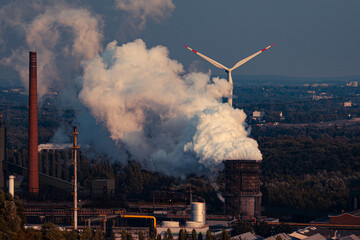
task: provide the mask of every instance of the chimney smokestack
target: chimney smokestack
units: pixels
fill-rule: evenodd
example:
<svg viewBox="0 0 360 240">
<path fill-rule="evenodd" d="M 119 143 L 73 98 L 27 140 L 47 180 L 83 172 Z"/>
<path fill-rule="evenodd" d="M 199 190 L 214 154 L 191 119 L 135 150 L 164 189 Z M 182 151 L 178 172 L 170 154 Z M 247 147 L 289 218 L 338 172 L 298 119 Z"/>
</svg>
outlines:
<svg viewBox="0 0 360 240">
<path fill-rule="evenodd" d="M 28 189 L 29 193 L 33 193 L 37 194 L 39 191 L 39 185 L 38 162 L 38 130 L 37 107 L 37 57 L 36 52 L 29 52 L 29 137 L 29 143 L 28 156 L 29 160 L 28 171 Z"/>
</svg>

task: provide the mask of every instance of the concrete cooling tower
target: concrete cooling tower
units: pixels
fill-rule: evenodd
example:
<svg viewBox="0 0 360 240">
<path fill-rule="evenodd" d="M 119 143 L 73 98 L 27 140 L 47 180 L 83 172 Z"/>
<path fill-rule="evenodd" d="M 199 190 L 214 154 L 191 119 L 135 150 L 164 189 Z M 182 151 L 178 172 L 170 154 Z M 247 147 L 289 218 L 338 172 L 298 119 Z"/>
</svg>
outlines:
<svg viewBox="0 0 360 240">
<path fill-rule="evenodd" d="M 261 198 L 262 194 L 260 190 L 260 183 L 261 161 L 249 160 L 226 160 L 225 163 L 226 189 L 224 194 L 225 198 L 226 213 L 229 215 L 239 217 L 256 217 L 260 216 L 261 212 Z"/>
</svg>

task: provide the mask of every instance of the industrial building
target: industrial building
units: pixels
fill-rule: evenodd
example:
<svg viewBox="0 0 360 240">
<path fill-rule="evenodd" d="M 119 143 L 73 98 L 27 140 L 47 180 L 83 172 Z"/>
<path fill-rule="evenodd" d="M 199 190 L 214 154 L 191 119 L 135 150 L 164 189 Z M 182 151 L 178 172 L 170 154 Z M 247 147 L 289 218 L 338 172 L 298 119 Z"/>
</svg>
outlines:
<svg viewBox="0 0 360 240">
<path fill-rule="evenodd" d="M 254 111 L 252 114 L 252 119 L 256 121 L 262 121 L 265 116 L 265 112 L 263 111 Z"/>
<path fill-rule="evenodd" d="M 111 198 L 115 197 L 115 180 L 113 179 L 97 179 L 93 181 L 92 182 L 92 189 L 91 196 L 92 194 L 92 199 L 107 198 Z"/>
<path fill-rule="evenodd" d="M 209 231 L 209 227 L 210 226 L 206 225 L 206 208 L 205 203 L 201 202 L 192 202 L 191 205 L 191 221 L 187 221 L 184 226 L 180 226 L 180 223 L 177 221 L 163 221 L 161 225 L 157 228 L 157 233 L 162 235 L 164 237 L 167 230 L 170 229 L 175 239 L 178 237 L 178 234 L 181 229 L 186 230 L 186 232 L 190 234 L 194 228 L 197 233 L 201 233 L 200 232 L 205 236 L 205 235 L 208 229 Z"/>
<path fill-rule="evenodd" d="M 74 230 L 78 227 L 75 219 L 79 219 L 80 225 L 86 225 L 92 219 L 94 224 L 98 218 L 103 220 L 121 218 L 132 215 L 115 214 L 120 210 L 113 208 L 94 209 L 89 202 L 96 200 L 116 199 L 114 179 L 96 179 L 91 182 L 91 189 L 85 189 L 77 185 L 76 178 L 71 182 L 39 172 L 39 152 L 46 151 L 60 151 L 70 148 L 71 144 L 38 144 L 37 93 L 37 57 L 36 52 L 29 52 L 29 119 L 28 162 L 27 166 L 22 166 L 6 161 L 5 156 L 6 143 L 5 128 L 1 117 L 0 120 L 0 158 L 1 162 L 0 169 L 0 187 L 4 188 L 6 175 L 3 170 L 6 169 L 8 175 L 14 173 L 22 176 L 27 184 L 27 197 L 32 197 L 32 204 L 27 204 L 25 214 L 30 222 L 39 224 L 48 221 L 65 224 L 74 223 Z M 176 192 L 160 190 L 153 195 L 153 203 L 132 202 L 126 202 L 124 206 L 129 210 L 135 210 L 155 219 L 156 211 L 161 214 L 156 215 L 162 223 L 158 225 L 154 223 L 158 233 L 162 235 L 169 229 L 173 232 L 175 239 L 181 228 L 185 230 L 190 234 L 194 228 L 198 233 L 205 235 L 208 230 L 205 202 L 201 202 L 200 198 L 195 197 L 197 202 L 193 202 L 192 192 Z M 256 161 L 229 160 L 225 162 L 225 171 L 228 176 L 226 183 L 226 209 L 227 215 L 209 217 L 228 224 L 229 217 L 238 216 L 244 216 L 252 218 L 260 215 L 261 196 L 259 179 L 260 169 L 260 162 Z M 70 192 L 74 192 L 74 202 L 48 203 L 47 205 L 36 203 L 36 200 L 44 200 L 39 188 L 45 185 L 53 187 L 60 194 L 68 196 L 66 200 L 72 198 Z M 9 179 L 10 192 L 14 194 L 15 179 L 21 179 L 12 175 Z M 75 159 L 79 147 L 74 139 L 73 154 Z M 166 202 L 169 194 L 173 200 L 170 207 Z M 83 199 L 90 199 L 80 203 L 76 197 L 82 195 Z M 74 136 L 78 134 L 75 127 Z M 75 189 L 82 190 L 78 194 Z M 73 173 L 76 177 L 76 168 Z M 191 209 L 189 216 L 189 204 Z M 155 201 L 160 199 L 162 202 Z"/>
<path fill-rule="evenodd" d="M 225 165 L 226 185 L 225 196 L 226 214 L 232 216 L 250 218 L 259 217 L 261 214 L 261 198 L 262 194 L 260 190 L 260 184 L 261 161 L 249 160 L 226 160 Z"/>
</svg>

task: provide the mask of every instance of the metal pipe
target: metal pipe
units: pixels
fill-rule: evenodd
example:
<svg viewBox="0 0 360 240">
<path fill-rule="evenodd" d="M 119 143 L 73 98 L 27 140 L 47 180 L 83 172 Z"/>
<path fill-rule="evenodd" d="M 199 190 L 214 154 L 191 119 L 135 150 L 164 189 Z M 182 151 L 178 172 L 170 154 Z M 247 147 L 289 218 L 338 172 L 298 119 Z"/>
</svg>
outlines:
<svg viewBox="0 0 360 240">
<path fill-rule="evenodd" d="M 38 145 L 38 129 L 37 106 L 37 57 L 36 52 L 29 52 L 29 144 L 28 157 L 29 161 L 28 172 L 28 189 L 29 193 L 36 194 L 39 192 L 39 183 L 38 162 L 38 153 L 37 149 Z"/>
<path fill-rule="evenodd" d="M 73 191 L 74 199 L 74 216 L 73 214 L 74 220 L 74 230 L 77 230 L 78 228 L 78 217 L 77 210 L 78 212 L 77 201 L 77 151 L 79 148 L 77 140 L 77 134 L 78 136 L 77 128 L 78 127 L 74 126 L 73 137 L 73 145 L 72 150 L 73 148 L 73 156 L 74 174 L 73 187 L 74 187 Z"/>
<path fill-rule="evenodd" d="M 14 175 L 10 175 L 9 178 L 9 192 L 12 196 L 13 198 L 14 196 L 14 181 L 15 177 Z"/>
<path fill-rule="evenodd" d="M 154 216 L 140 215 L 120 215 L 120 217 L 125 218 L 144 218 L 153 219 L 154 228 L 156 228 L 156 218 Z"/>
</svg>

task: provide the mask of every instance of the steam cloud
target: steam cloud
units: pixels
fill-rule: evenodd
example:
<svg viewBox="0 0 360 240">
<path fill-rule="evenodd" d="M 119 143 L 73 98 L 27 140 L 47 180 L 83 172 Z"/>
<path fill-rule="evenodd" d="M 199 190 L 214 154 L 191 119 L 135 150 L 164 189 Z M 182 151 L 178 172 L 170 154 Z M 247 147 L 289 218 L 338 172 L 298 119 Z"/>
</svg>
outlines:
<svg viewBox="0 0 360 240">
<path fill-rule="evenodd" d="M 42 13 L 38 14 L 30 23 L 26 23 L 22 18 L 11 22 L 4 22 L 11 26 L 15 26 L 25 33 L 27 47 L 21 47 L 12 52 L 10 57 L 2 59 L 3 64 L 14 67 L 19 73 L 24 86 L 28 86 L 28 69 L 23 67 L 28 65 L 28 48 L 36 50 L 38 54 L 38 91 L 40 98 L 49 91 L 49 88 L 65 89 L 68 86 L 74 87 L 73 81 L 80 72 L 80 62 L 94 57 L 101 49 L 102 34 L 100 30 L 100 18 L 90 13 L 89 10 L 79 8 L 77 9 L 62 5 L 57 5 L 49 8 Z M 59 71 L 57 65 L 62 65 L 62 67 L 67 69 L 64 71 Z M 74 91 L 69 88 L 69 92 Z"/>
<path fill-rule="evenodd" d="M 109 130 L 112 139 L 118 143 L 122 143 L 126 150 L 146 167 L 169 174 L 179 175 L 192 172 L 201 173 L 207 173 L 218 170 L 220 163 L 225 159 L 238 159 L 261 160 L 261 154 L 257 147 L 256 141 L 247 137 L 247 132 L 244 123 L 246 116 L 242 110 L 233 109 L 227 104 L 221 103 L 221 98 L 230 94 L 231 86 L 225 79 L 213 78 L 211 81 L 209 75 L 201 73 L 191 73 L 183 75 L 183 66 L 175 60 L 169 59 L 167 48 L 160 46 L 148 49 L 143 41 L 139 39 L 133 42 L 118 46 L 116 42 L 109 43 L 102 54 L 87 62 L 84 68 L 83 87 L 79 95 L 80 100 L 90 109 L 93 116 Z"/>
<path fill-rule="evenodd" d="M 116 8 L 129 13 L 133 21 L 134 20 L 138 20 L 140 24 L 138 26 L 141 30 L 146 25 L 147 19 L 151 19 L 157 21 L 170 16 L 172 12 L 175 8 L 175 6 L 171 0 L 115 0 Z"/>
<path fill-rule="evenodd" d="M 12 8 L 19 14 L 19 1 L 1 8 L 0 24 L 12 28 L 16 28 L 19 35 L 24 36 L 26 45 L 38 53 L 38 82 L 40 98 L 53 88 L 60 90 L 61 100 L 65 108 L 81 102 L 78 108 L 76 123 L 81 133 L 83 143 L 92 143 L 116 160 L 125 161 L 129 155 L 148 169 L 179 176 L 188 173 L 206 174 L 217 171 L 224 159 L 262 160 L 256 141 L 248 137 L 245 121 L 246 116 L 242 110 L 234 109 L 227 104 L 222 103 L 222 98 L 230 95 L 232 86 L 224 79 L 216 78 L 210 79 L 210 74 L 200 73 L 184 73 L 183 66 L 178 62 L 169 58 L 167 48 L 159 46 L 148 49 L 143 40 L 139 39 L 120 46 L 114 40 L 102 51 L 102 21 L 100 17 L 83 8 L 70 7 L 65 4 L 56 4 L 49 6 L 25 3 L 35 11 L 24 11 L 22 17 L 11 17 Z M 172 0 L 116 0 L 116 6 L 120 9 L 131 13 L 133 17 L 140 19 L 143 27 L 148 18 L 159 19 L 170 15 L 174 8 Z M 24 86 L 28 86 L 28 63 L 27 48 L 19 47 L 7 58 L 3 58 L 1 62 L 13 67 L 20 73 Z M 57 133 L 56 138 L 61 139 L 63 128 Z M 4 40 L 4 36 L 0 30 L 0 40 Z M 27 12 L 35 14 L 27 16 Z"/>
</svg>

